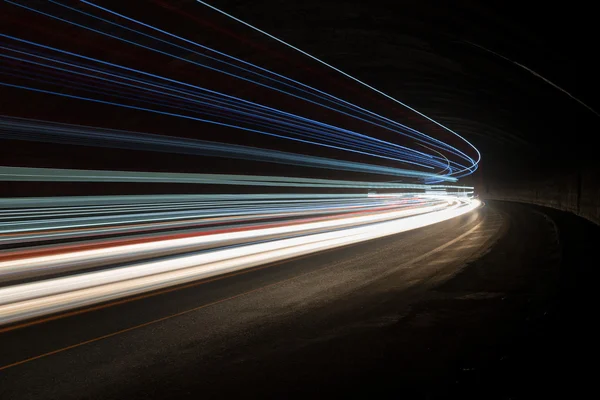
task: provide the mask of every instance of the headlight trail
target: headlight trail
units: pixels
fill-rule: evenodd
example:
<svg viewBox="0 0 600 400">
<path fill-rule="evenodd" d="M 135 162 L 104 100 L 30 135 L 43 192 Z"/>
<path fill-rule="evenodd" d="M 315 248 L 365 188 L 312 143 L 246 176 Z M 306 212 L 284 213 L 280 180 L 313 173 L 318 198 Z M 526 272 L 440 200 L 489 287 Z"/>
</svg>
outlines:
<svg viewBox="0 0 600 400">
<path fill-rule="evenodd" d="M 0 278 L 16 273 L 39 270 L 41 274 L 52 274 L 57 267 L 61 272 L 72 267 L 82 269 L 92 264 L 96 265 L 121 262 L 123 257 L 129 259 L 134 254 L 139 258 L 147 254 L 154 254 L 158 252 L 180 250 L 195 251 L 217 246 L 228 246 L 245 242 L 250 240 L 254 241 L 270 239 L 276 237 L 304 235 L 321 231 L 338 229 L 413 215 L 440 210 L 448 206 L 444 202 L 436 201 L 433 205 L 390 212 L 389 206 L 383 209 L 377 208 L 369 212 L 347 211 L 341 220 L 338 215 L 327 218 L 309 218 L 289 220 L 283 222 L 267 223 L 207 230 L 200 230 L 190 233 L 166 234 L 153 236 L 150 244 L 148 238 L 113 240 L 108 243 L 95 243 L 87 250 L 85 245 L 79 244 L 77 248 L 69 246 L 67 251 L 63 251 L 64 246 L 50 250 L 46 249 L 16 252 L 17 256 L 28 255 L 26 260 L 12 260 L 0 262 Z M 284 215 L 263 215 L 263 219 L 287 217 Z M 14 259 L 16 254 L 9 254 L 3 258 Z M 307 210 L 302 216 L 308 215 Z M 221 223 L 230 221 L 224 219 Z"/>
<path fill-rule="evenodd" d="M 233 175 L 227 174 L 176 173 L 98 170 L 57 169 L 47 168 L 14 167 L 0 166 L 0 181 L 79 182 L 95 182 L 184 183 L 222 185 L 236 185 L 273 187 L 346 188 L 381 189 L 425 189 L 444 188 L 446 185 L 429 185 L 387 182 L 347 181 L 341 180 L 272 176 Z"/>
<path fill-rule="evenodd" d="M 332 216 L 343 213 L 369 211 L 376 207 L 384 208 L 396 205 L 413 208 L 424 204 L 423 193 L 404 193 L 373 196 L 357 195 L 289 194 L 237 195 L 207 195 L 113 196 L 0 199 L 0 221 L 3 231 L 0 235 L 0 247 L 41 243 L 52 241 L 81 240 L 93 238 L 103 238 L 117 235 L 135 240 L 131 235 L 156 234 L 163 232 L 190 232 L 198 234 L 217 227 L 230 226 L 241 228 L 257 221 L 272 223 L 283 220 L 300 217 Z M 0 260 L 12 257 L 15 253 L 8 256 L 0 255 Z M 40 253 L 34 249 L 26 253 Z M 76 244 L 80 250 L 83 244 Z"/>
<path fill-rule="evenodd" d="M 276 212 L 263 216 L 263 223 L 248 225 L 228 225 L 229 221 L 221 221 L 223 228 L 200 231 L 154 235 L 143 234 L 132 239 L 117 236 L 110 239 L 99 239 L 67 245 L 58 244 L 36 247 L 7 249 L 0 254 L 0 282 L 6 282 L 0 289 L 0 325 L 170 286 L 271 262 L 393 234 L 435 223 L 464 214 L 478 207 L 480 203 L 467 197 L 394 195 L 385 197 L 362 197 L 361 204 L 370 206 L 357 209 L 356 202 L 341 198 L 335 203 L 347 206 L 345 210 L 331 210 L 326 217 L 314 217 L 314 204 L 305 203 L 301 215 L 277 221 L 282 216 Z M 37 209 L 6 209 L 4 215 L 16 210 L 24 221 L 48 217 Z M 4 236 L 16 233 L 1 229 L 0 234 Z M 69 276 L 52 277 L 60 272 Z M 69 208 L 54 211 L 69 213 Z M 265 219 L 277 220 L 270 224 Z M 28 283 L 18 283 L 27 278 Z M 113 212 L 124 212 L 118 208 Z"/>
<path fill-rule="evenodd" d="M 282 40 L 201 1 L 192 4 L 197 10 L 222 19 L 215 11 L 265 35 L 330 68 L 394 102 L 395 109 L 417 115 L 413 127 L 373 109 L 361 95 L 351 98 L 310 85 L 311 77 L 298 78 L 295 68 L 285 71 L 236 56 L 241 50 L 226 49 L 227 41 L 215 47 L 209 37 L 184 37 L 136 17 L 136 6 L 124 14 L 93 1 L 52 0 L 41 2 L 6 0 L 7 14 L 0 13 L 0 21 L 11 23 L 0 35 L 0 87 L 11 95 L 24 93 L 47 102 L 55 101 L 90 109 L 96 122 L 64 117 L 71 124 L 55 122 L 50 112 L 34 120 L 22 110 L 0 116 L 0 141 L 35 147 L 34 142 L 45 143 L 39 164 L 9 161 L 0 166 L 0 182 L 20 192 L 0 199 L 0 326 L 112 300 L 415 229 L 464 215 L 481 206 L 473 196 L 473 187 L 458 184 L 458 179 L 477 170 L 480 152 L 457 133 L 403 103 Z M 45 160 L 57 147 L 74 148 L 99 148 L 151 153 L 157 160 L 153 167 L 133 157 L 124 165 L 102 157 L 100 166 L 84 161 L 54 163 Z M 112 112 L 116 119 L 129 112 L 148 123 L 140 132 L 96 126 Z M 64 196 L 64 191 L 89 185 L 113 196 Z M 159 153 L 197 157 L 198 164 L 167 164 Z M 27 197 L 36 183 L 50 189 L 48 197 Z M 228 173 L 212 173 L 230 160 L 245 161 L 223 167 Z M 441 132 L 440 138 L 421 131 Z"/>
</svg>

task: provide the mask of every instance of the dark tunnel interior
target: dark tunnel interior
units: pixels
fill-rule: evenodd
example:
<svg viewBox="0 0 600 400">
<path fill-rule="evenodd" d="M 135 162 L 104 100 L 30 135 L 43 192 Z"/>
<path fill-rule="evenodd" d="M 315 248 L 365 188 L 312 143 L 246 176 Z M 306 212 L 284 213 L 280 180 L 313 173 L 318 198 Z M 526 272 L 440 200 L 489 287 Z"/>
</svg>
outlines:
<svg viewBox="0 0 600 400">
<path fill-rule="evenodd" d="M 600 232 L 599 99 L 598 16 L 592 3 L 568 3 L 384 0 L 262 0 L 170 0 L 5 0 L 0 7 L 0 399 L 327 398 L 366 397 L 424 399 L 583 397 L 593 392 L 597 330 L 593 321 Z"/>
</svg>

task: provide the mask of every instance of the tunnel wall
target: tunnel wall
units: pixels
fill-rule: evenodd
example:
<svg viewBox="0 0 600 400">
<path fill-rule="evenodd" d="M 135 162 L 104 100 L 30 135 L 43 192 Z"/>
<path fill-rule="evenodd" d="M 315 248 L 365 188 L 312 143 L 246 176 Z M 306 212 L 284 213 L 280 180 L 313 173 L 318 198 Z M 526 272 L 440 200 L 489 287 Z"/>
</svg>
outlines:
<svg viewBox="0 0 600 400">
<path fill-rule="evenodd" d="M 558 209 L 574 213 L 600 225 L 600 168 L 587 168 L 575 172 L 555 174 L 543 179 L 533 180 L 519 180 L 517 176 L 512 182 L 486 182 L 479 194 L 482 199 L 513 201 L 534 204 Z"/>
</svg>

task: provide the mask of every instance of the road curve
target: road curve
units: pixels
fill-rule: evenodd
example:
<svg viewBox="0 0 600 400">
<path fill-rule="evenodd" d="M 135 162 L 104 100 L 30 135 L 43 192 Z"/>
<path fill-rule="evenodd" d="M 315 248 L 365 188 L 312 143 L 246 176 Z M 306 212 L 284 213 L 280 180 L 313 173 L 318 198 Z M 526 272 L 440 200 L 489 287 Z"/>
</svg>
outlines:
<svg viewBox="0 0 600 400">
<path fill-rule="evenodd" d="M 473 264 L 493 253 L 498 241 L 507 240 L 507 232 L 516 224 L 527 223 L 531 233 L 551 234 L 551 228 L 545 219 L 532 214 L 525 218 L 518 218 L 494 207 L 485 207 L 469 214 L 412 231 L 218 277 L 207 280 L 69 313 L 58 319 L 40 320 L 20 326 L 10 326 L 0 331 L 0 397 L 15 399 L 53 398 L 59 399 L 98 398 L 222 398 L 229 395 L 244 395 L 248 397 L 322 397 L 331 390 L 339 394 L 356 386 L 358 380 L 391 364 L 385 353 L 396 354 L 400 346 L 409 354 L 396 360 L 408 378 L 411 364 L 418 371 L 424 366 L 411 352 L 412 342 L 402 342 L 429 324 L 426 313 L 400 333 L 393 346 L 377 335 L 393 330 L 414 305 L 467 270 Z M 457 334 L 451 330 L 444 330 L 440 343 Z M 472 288 L 460 294 L 468 297 L 481 288 Z M 495 298 L 498 294 L 488 290 L 484 297 Z M 429 372 L 436 371 L 437 366 L 428 364 Z"/>
</svg>

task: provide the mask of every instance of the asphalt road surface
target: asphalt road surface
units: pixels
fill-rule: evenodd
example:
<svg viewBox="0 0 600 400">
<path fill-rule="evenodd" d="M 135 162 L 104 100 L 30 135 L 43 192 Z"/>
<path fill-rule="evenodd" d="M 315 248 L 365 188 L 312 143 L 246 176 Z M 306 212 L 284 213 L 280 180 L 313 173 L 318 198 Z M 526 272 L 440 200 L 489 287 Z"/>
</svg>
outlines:
<svg viewBox="0 0 600 400">
<path fill-rule="evenodd" d="M 492 204 L 464 216 L 409 232 L 287 261 L 69 314 L 0 332 L 0 399 L 101 399 L 226 398 L 237 395 L 247 398 L 294 398 L 347 397 L 351 395 L 416 398 L 472 397 L 477 398 L 510 398 L 516 389 L 504 365 L 510 365 L 531 321 L 549 314 L 560 277 L 561 251 L 558 226 L 550 216 L 528 206 Z"/>
</svg>

